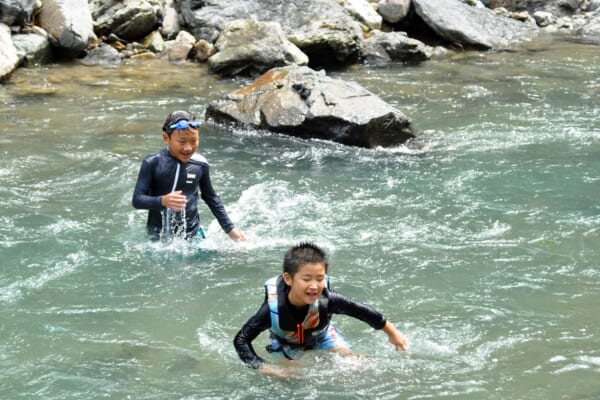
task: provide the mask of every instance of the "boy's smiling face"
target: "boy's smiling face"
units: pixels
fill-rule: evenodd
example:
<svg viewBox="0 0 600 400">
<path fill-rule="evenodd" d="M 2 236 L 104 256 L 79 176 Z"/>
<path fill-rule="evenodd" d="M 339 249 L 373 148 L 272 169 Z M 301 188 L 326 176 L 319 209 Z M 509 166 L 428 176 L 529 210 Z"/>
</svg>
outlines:
<svg viewBox="0 0 600 400">
<path fill-rule="evenodd" d="M 285 282 L 290 288 L 288 298 L 291 304 L 297 306 L 305 306 L 313 303 L 319 298 L 322 293 L 326 283 L 326 268 L 324 263 L 308 263 L 300 265 L 293 277 L 287 272 L 283 272 L 283 278 Z"/>
<path fill-rule="evenodd" d="M 170 136 L 163 132 L 163 140 L 168 147 L 170 155 L 183 163 L 187 163 L 199 147 L 199 130 L 191 127 L 183 130 L 174 130 Z"/>
</svg>

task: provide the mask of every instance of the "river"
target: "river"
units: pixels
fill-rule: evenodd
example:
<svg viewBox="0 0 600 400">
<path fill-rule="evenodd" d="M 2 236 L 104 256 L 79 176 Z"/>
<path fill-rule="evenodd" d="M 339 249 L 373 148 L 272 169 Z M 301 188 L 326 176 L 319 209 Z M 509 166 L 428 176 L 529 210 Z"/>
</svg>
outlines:
<svg viewBox="0 0 600 400">
<path fill-rule="evenodd" d="M 464 53 L 415 66 L 355 67 L 329 75 L 357 82 L 407 114 L 423 133 L 422 148 L 362 149 L 316 140 L 306 141 L 271 133 L 204 125 L 199 150 L 210 161 L 212 181 L 235 223 L 250 237 L 248 243 L 234 243 L 223 233 L 205 205 L 199 209 L 208 238 L 198 245 L 147 242 L 144 234 L 146 212 L 131 208 L 131 195 L 142 157 L 162 147 L 160 127 L 168 112 L 188 108 L 202 117 L 209 102 L 250 82 L 244 79 L 216 80 L 203 65 L 144 60 L 117 66 L 52 65 L 18 70 L 0 88 L 0 399 L 277 399 L 600 399 L 600 52 L 597 47 L 551 39 L 515 52 Z M 297 379 L 283 380 L 265 377 L 241 364 L 231 343 L 235 334 L 263 301 L 265 279 L 280 273 L 284 251 L 302 240 L 314 241 L 329 252 L 331 287 L 384 313 L 410 340 L 410 352 L 395 352 L 384 334 L 355 319 L 337 314 L 333 321 L 363 359 L 348 359 L 313 351 L 297 362 Z M 253 342 L 258 353 L 273 362 L 265 352 L 266 333 Z"/>
</svg>

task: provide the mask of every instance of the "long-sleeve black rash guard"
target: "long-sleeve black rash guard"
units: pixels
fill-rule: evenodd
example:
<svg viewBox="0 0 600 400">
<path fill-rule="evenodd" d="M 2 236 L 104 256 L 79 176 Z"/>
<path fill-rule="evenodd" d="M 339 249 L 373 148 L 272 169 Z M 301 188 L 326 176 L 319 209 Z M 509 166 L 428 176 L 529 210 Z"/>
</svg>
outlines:
<svg viewBox="0 0 600 400">
<path fill-rule="evenodd" d="M 207 205 L 219 223 L 222 229 L 227 233 L 234 227 L 219 197 L 212 186 L 209 173 L 209 164 L 203 156 L 195 154 L 187 164 L 183 164 L 169 154 L 168 147 L 148 156 L 143 160 L 133 194 L 132 203 L 135 208 L 149 210 L 147 224 L 148 234 L 154 238 L 158 238 L 163 227 L 161 197 L 171 192 L 176 174 L 177 165 L 180 164 L 179 176 L 175 187 L 175 191 L 181 190 L 187 198 L 186 211 L 186 237 L 194 237 L 200 228 L 200 220 L 198 210 L 198 188 L 200 192 L 200 196 Z"/>
</svg>

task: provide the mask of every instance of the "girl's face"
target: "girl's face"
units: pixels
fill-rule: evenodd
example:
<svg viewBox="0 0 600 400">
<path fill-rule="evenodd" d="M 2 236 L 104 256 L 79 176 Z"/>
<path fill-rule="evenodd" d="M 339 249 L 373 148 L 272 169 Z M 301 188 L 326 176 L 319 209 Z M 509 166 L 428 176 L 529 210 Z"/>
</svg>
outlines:
<svg viewBox="0 0 600 400">
<path fill-rule="evenodd" d="M 303 306 L 313 304 L 321 295 L 326 284 L 326 271 L 325 264 L 321 263 L 310 263 L 300 265 L 293 277 L 287 272 L 282 273 L 285 282 L 290 288 L 288 298 L 291 304 L 297 306 Z"/>
<path fill-rule="evenodd" d="M 183 130 L 175 130 L 172 132 L 170 137 L 165 133 L 163 133 L 163 140 L 168 147 L 170 155 L 183 163 L 187 163 L 199 147 L 199 130 L 191 127 Z"/>
</svg>

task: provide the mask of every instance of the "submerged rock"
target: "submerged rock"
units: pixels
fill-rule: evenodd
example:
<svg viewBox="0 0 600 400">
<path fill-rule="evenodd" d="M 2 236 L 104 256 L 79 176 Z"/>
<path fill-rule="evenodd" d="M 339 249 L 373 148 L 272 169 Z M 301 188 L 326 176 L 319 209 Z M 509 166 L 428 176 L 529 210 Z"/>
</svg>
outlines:
<svg viewBox="0 0 600 400">
<path fill-rule="evenodd" d="M 318 138 L 361 147 L 395 146 L 417 136 L 418 132 L 404 114 L 358 84 L 328 77 L 324 71 L 316 71 L 308 67 L 290 66 L 270 70 L 261 76 L 249 86 L 226 95 L 216 101 L 210 103 L 206 111 L 206 119 L 219 123 L 233 123 L 290 135 L 303 138 Z"/>
</svg>

